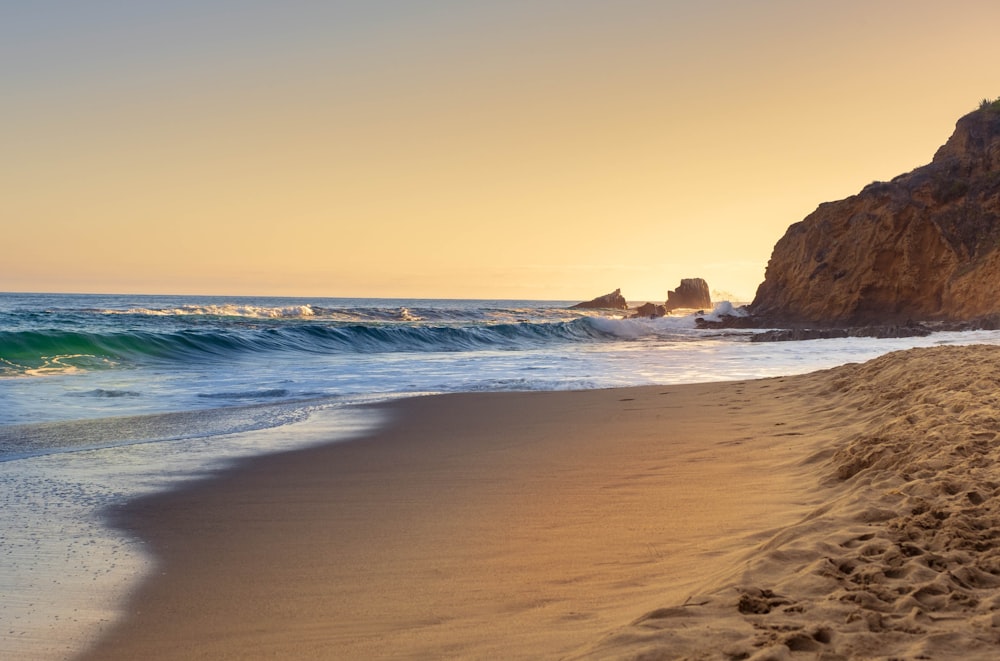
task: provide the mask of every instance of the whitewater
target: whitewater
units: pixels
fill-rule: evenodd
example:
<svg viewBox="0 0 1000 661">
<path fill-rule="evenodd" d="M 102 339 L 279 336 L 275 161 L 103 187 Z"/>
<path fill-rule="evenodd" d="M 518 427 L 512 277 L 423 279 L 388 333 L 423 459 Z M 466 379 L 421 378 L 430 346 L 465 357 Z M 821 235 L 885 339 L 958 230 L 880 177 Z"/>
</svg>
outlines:
<svg viewBox="0 0 1000 661">
<path fill-rule="evenodd" d="M 421 300 L 32 294 L 0 294 L 0 505 L 5 513 L 0 533 L 0 659 L 68 659 L 115 620 L 129 591 L 156 566 L 137 540 L 107 524 L 107 514 L 125 501 L 211 474 L 242 457 L 355 438 L 381 423 L 368 404 L 392 398 L 444 392 L 580 389 L 746 379 L 802 373 L 867 360 L 898 349 L 943 344 L 1000 343 L 1000 331 L 934 333 L 927 337 L 890 339 L 852 338 L 770 343 L 750 342 L 755 330 L 703 330 L 694 319 L 736 312 L 728 302 L 706 311 L 684 311 L 658 319 L 628 319 L 625 313 L 569 309 L 572 301 Z"/>
</svg>

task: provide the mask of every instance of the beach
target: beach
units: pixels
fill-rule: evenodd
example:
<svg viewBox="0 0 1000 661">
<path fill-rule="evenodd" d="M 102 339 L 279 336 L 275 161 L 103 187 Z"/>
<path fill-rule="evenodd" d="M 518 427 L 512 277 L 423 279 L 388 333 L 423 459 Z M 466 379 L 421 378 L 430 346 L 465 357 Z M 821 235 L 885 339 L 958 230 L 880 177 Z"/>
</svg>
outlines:
<svg viewBox="0 0 1000 661">
<path fill-rule="evenodd" d="M 465 393 L 411 398 L 380 405 L 389 421 L 367 438 L 241 461 L 236 467 L 176 491 L 140 499 L 110 512 L 114 524 L 146 541 L 157 569 L 130 599 L 123 622 L 109 627 L 84 659 L 367 658 L 994 658 L 1000 646 L 1000 553 L 993 546 L 1000 521 L 996 509 L 1000 347 L 971 346 L 918 349 L 805 375 L 747 381 L 565 392 Z"/>
</svg>

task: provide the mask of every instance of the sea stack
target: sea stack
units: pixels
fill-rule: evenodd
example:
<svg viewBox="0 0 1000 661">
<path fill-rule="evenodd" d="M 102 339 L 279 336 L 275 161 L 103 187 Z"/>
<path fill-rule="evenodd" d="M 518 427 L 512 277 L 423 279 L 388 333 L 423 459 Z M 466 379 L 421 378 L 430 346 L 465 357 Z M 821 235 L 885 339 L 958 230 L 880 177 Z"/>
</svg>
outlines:
<svg viewBox="0 0 1000 661">
<path fill-rule="evenodd" d="M 702 278 L 686 278 L 681 280 L 680 284 L 675 290 L 669 291 L 665 307 L 667 311 L 682 308 L 698 309 L 711 308 L 712 304 L 708 283 Z"/>
<path fill-rule="evenodd" d="M 802 221 L 792 225 L 774 247 L 765 276 L 749 309 L 753 317 L 783 323 L 803 323 L 838 326 L 942 320 L 961 321 L 1000 313 L 1000 297 L 996 296 L 1000 278 L 1000 98 L 959 119 L 953 135 L 935 154 L 931 163 L 886 182 L 874 182 L 852 197 L 821 205 Z"/>
</svg>

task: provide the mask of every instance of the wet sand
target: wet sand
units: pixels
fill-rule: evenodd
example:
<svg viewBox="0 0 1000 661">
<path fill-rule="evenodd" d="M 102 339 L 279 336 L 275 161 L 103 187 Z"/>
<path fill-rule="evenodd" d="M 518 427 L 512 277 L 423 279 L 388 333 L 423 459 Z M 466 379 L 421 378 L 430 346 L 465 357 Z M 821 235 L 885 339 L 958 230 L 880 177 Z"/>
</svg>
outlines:
<svg viewBox="0 0 1000 661">
<path fill-rule="evenodd" d="M 255 459 L 183 490 L 137 501 L 113 515 L 117 523 L 147 541 L 160 566 L 129 602 L 126 617 L 83 656 L 87 659 L 629 658 L 768 659 L 791 658 L 996 658 L 1000 640 L 1000 347 L 949 347 L 895 353 L 869 362 L 808 375 L 756 381 L 556 393 L 474 393 L 415 398 L 384 405 L 390 422 L 369 438 Z"/>
</svg>

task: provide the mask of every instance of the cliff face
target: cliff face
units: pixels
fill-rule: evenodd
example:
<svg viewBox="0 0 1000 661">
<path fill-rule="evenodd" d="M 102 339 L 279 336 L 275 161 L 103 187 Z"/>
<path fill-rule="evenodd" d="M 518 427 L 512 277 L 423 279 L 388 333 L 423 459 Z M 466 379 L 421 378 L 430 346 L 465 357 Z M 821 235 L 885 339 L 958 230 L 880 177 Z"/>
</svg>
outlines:
<svg viewBox="0 0 1000 661">
<path fill-rule="evenodd" d="M 931 163 L 887 182 L 874 182 L 856 195 L 840 201 L 823 204 L 802 221 L 791 226 L 775 246 L 765 276 L 749 309 L 754 316 L 779 321 L 840 325 L 902 322 L 908 320 L 964 320 L 1000 311 L 1000 105 L 995 103 L 959 119 L 954 134 L 936 153 Z"/>
</svg>

